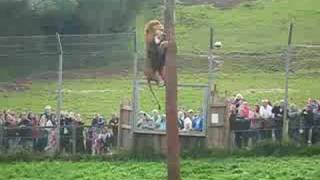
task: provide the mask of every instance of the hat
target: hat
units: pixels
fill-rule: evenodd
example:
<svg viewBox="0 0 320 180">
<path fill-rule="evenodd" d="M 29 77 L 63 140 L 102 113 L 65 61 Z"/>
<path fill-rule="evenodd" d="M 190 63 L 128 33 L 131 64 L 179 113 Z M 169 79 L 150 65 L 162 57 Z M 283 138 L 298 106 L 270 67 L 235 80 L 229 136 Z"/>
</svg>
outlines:
<svg viewBox="0 0 320 180">
<path fill-rule="evenodd" d="M 236 96 L 236 98 L 244 99 L 243 98 L 243 97 L 239 92 Z"/>
<path fill-rule="evenodd" d="M 152 113 L 158 113 L 158 110 L 154 109 L 153 111 L 152 109 Z"/>
<path fill-rule="evenodd" d="M 50 105 L 46 105 L 44 109 L 49 110 L 47 109 L 51 109 L 51 106 Z"/>
<path fill-rule="evenodd" d="M 190 110 L 189 108 L 188 113 L 193 113 L 194 112 L 191 108 Z"/>
</svg>

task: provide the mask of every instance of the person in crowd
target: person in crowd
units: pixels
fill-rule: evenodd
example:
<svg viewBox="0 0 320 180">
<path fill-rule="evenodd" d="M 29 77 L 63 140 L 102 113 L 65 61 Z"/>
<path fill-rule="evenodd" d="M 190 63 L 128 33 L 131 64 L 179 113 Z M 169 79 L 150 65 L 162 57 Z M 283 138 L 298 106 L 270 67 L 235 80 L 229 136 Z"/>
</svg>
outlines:
<svg viewBox="0 0 320 180">
<path fill-rule="evenodd" d="M 314 123 L 316 126 L 320 126 L 320 107 L 319 105 L 315 111 L 314 110 L 314 115 L 313 120 L 314 118 Z"/>
<path fill-rule="evenodd" d="M 186 114 L 186 118 L 184 120 L 184 127 L 183 131 L 191 131 L 192 129 L 192 123 L 193 111 L 191 108 Z"/>
<path fill-rule="evenodd" d="M 259 112 L 260 111 L 260 107 L 257 103 L 249 112 L 249 118 L 248 118 L 250 122 L 250 129 L 254 131 L 251 134 L 251 138 L 252 136 L 253 143 L 256 143 L 261 140 L 261 134 L 260 132 L 262 128 L 262 124 Z"/>
<path fill-rule="evenodd" d="M 95 113 L 93 118 L 91 122 L 91 126 L 93 127 L 97 127 L 98 126 L 98 122 L 100 115 L 101 114 Z"/>
<path fill-rule="evenodd" d="M 83 133 L 84 135 L 82 136 L 86 137 L 84 139 L 84 145 L 85 149 L 84 147 L 86 153 L 91 154 L 92 154 L 92 148 L 94 137 L 93 129 L 95 128 L 90 127 L 92 128 L 85 128 Z"/>
<path fill-rule="evenodd" d="M 273 127 L 272 118 L 272 107 L 268 104 L 270 104 L 268 100 L 266 99 L 262 101 L 262 106 L 260 107 L 260 111 L 259 113 L 261 118 L 263 122 L 263 127 L 264 129 L 262 133 L 263 138 L 271 138 L 272 132 L 270 129 Z"/>
<path fill-rule="evenodd" d="M 232 102 L 233 105 L 235 105 L 236 113 L 238 113 L 238 109 L 243 102 L 244 100 L 243 96 L 241 94 L 237 94 Z"/>
<path fill-rule="evenodd" d="M 27 146 L 27 142 L 30 141 L 30 138 L 32 134 L 32 131 L 31 126 L 32 126 L 31 122 L 27 117 L 27 113 L 23 112 L 19 115 L 20 122 L 19 120 L 18 127 L 17 132 L 18 132 L 20 137 L 30 137 L 28 138 L 21 138 L 20 143 L 24 146 L 22 147 L 26 147 Z"/>
<path fill-rule="evenodd" d="M 203 117 L 199 114 L 197 115 L 195 115 L 192 120 L 192 129 L 196 131 L 202 131 L 203 129 Z"/>
<path fill-rule="evenodd" d="M 74 113 L 70 112 L 63 112 L 61 113 L 60 128 L 60 143 L 62 151 L 72 152 L 71 151 L 72 143 L 71 138 L 72 140 L 72 125 Z"/>
<path fill-rule="evenodd" d="M 155 125 L 155 127 L 157 130 L 160 126 L 161 121 L 162 123 L 162 118 L 159 112 L 157 111 L 159 110 L 154 109 L 152 112 L 151 118 Z"/>
<path fill-rule="evenodd" d="M 273 107 L 272 108 L 272 118 L 274 131 L 276 140 L 280 141 L 282 137 L 282 131 L 283 121 L 284 107 L 284 103 L 280 102 L 275 102 Z"/>
<path fill-rule="evenodd" d="M 97 124 L 98 129 L 99 128 L 103 128 L 105 125 L 105 118 L 104 120 L 103 116 L 100 116 L 98 119 Z"/>
<path fill-rule="evenodd" d="M 303 109 L 302 114 L 304 123 L 305 131 L 305 142 L 309 143 L 307 144 L 312 144 L 313 141 L 312 140 L 313 129 L 314 125 L 313 112 L 313 108 L 311 104 L 307 104 L 307 106 Z"/>
<path fill-rule="evenodd" d="M 45 117 L 47 121 L 50 120 L 53 125 L 57 124 L 55 122 L 55 116 L 53 112 L 52 113 L 52 109 L 50 105 L 47 105 L 46 107 L 45 105 L 44 112 L 41 116 L 45 116 Z"/>
<path fill-rule="evenodd" d="M 73 130 L 75 130 L 76 142 L 76 152 L 84 152 L 85 148 L 84 141 L 85 143 L 84 131 L 84 122 L 83 122 L 80 114 L 79 113 L 75 113 L 74 118 L 72 123 L 73 127 Z"/>
<path fill-rule="evenodd" d="M 239 114 L 241 118 L 247 119 L 249 118 L 249 114 L 250 108 L 247 102 L 245 101 L 244 101 L 239 108 L 240 109 Z"/>
<path fill-rule="evenodd" d="M 8 110 L 4 112 L 5 116 L 4 114 L 5 124 L 5 126 L 10 127 L 16 127 L 18 123 L 16 117 L 15 113 L 9 110 Z"/>
<path fill-rule="evenodd" d="M 272 106 L 272 110 L 273 118 L 278 119 L 282 118 L 283 116 L 283 111 L 284 113 L 283 108 L 283 106 L 281 106 L 280 102 L 275 102 L 273 108 Z"/>
<path fill-rule="evenodd" d="M 119 118 L 114 112 L 111 116 L 111 120 L 109 122 L 109 126 L 111 127 L 113 135 L 112 142 L 113 146 L 116 146 L 117 144 L 118 130 L 119 122 Z"/>
<path fill-rule="evenodd" d="M 24 112 L 20 114 L 19 118 L 20 120 L 18 124 L 19 127 L 30 127 L 32 124 L 30 120 L 28 118 L 26 113 Z"/>
<path fill-rule="evenodd" d="M 146 113 L 142 111 L 140 111 L 138 115 L 137 127 L 142 129 L 146 129 L 153 130 L 154 128 L 154 123 L 151 117 Z"/>
<path fill-rule="evenodd" d="M 137 114 L 137 124 L 136 124 L 138 128 L 142 128 L 146 123 L 147 120 L 146 119 L 145 112 L 141 111 Z"/>
<path fill-rule="evenodd" d="M 257 103 L 250 112 L 251 112 L 249 116 L 250 122 L 250 128 L 255 129 L 261 129 L 262 127 L 262 123 L 260 113 L 260 107 Z"/>
<path fill-rule="evenodd" d="M 54 127 L 53 121 L 51 119 L 47 119 L 46 125 L 46 129 L 48 132 L 48 143 L 46 147 L 45 146 L 45 151 L 48 151 L 55 152 L 56 148 L 57 148 L 56 139 L 56 129 Z"/>
<path fill-rule="evenodd" d="M 318 105 L 317 100 L 310 98 L 309 98 L 307 102 L 307 106 L 311 106 L 310 107 L 312 111 L 313 112 L 314 112 L 318 109 Z"/>
<path fill-rule="evenodd" d="M 39 124 L 40 127 L 45 127 L 47 122 L 46 116 L 44 115 L 40 115 Z"/>
<path fill-rule="evenodd" d="M 313 118 L 313 111 L 312 106 L 308 104 L 303 110 L 302 112 L 303 114 L 304 123 L 304 127 L 309 128 L 310 128 L 314 125 Z"/>
<path fill-rule="evenodd" d="M 259 111 L 261 118 L 265 119 L 266 120 L 270 119 L 271 117 L 272 119 L 272 108 L 269 104 L 269 101 L 268 100 L 264 100 L 262 101 L 263 105 L 260 107 L 260 111 Z"/>
<path fill-rule="evenodd" d="M 164 113 L 161 117 L 161 121 L 159 125 L 159 130 L 163 130 L 162 131 L 166 130 L 166 116 Z"/>
<path fill-rule="evenodd" d="M 92 155 L 100 154 L 104 152 L 104 151 L 111 152 L 111 140 L 112 134 L 111 130 L 109 130 L 105 127 L 104 126 L 98 134 L 97 138 L 95 138 L 93 146 Z"/>
<path fill-rule="evenodd" d="M 295 104 L 291 104 L 288 110 L 289 128 L 289 135 L 291 139 L 295 142 L 299 144 L 301 144 L 303 140 L 301 135 L 303 134 L 304 130 L 303 125 L 301 119 L 301 112 L 297 107 Z"/>
<path fill-rule="evenodd" d="M 180 111 L 182 110 L 178 111 L 178 122 L 177 122 L 179 130 L 185 129 L 184 128 L 184 123 L 185 115 L 184 111 Z"/>
<path fill-rule="evenodd" d="M 5 124 L 4 115 L 1 111 L 0 114 L 0 152 L 3 150 L 4 146 L 4 131 L 3 129 Z"/>
<path fill-rule="evenodd" d="M 4 114 L 2 113 L 0 113 L 0 126 L 4 126 L 5 122 Z"/>
<path fill-rule="evenodd" d="M 39 130 L 39 121 L 35 115 L 31 112 L 29 112 L 27 116 L 28 120 L 31 122 L 32 130 L 32 135 L 33 151 L 37 151 L 39 150 L 38 147 L 38 142 L 40 133 Z"/>
<path fill-rule="evenodd" d="M 37 147 L 38 151 L 42 151 L 45 150 L 45 146 L 46 147 L 48 143 L 48 139 L 49 133 L 47 129 L 45 128 L 46 126 L 47 121 L 45 117 L 46 116 L 42 114 L 42 116 L 41 114 L 38 121 L 39 127 L 39 137 L 37 145 L 38 145 Z"/>
</svg>

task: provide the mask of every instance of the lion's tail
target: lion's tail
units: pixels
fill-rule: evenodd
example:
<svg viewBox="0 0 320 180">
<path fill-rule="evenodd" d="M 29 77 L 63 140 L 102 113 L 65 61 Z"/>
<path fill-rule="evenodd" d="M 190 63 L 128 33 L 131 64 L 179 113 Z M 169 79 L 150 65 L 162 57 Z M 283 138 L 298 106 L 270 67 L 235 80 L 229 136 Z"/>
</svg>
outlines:
<svg viewBox="0 0 320 180">
<path fill-rule="evenodd" d="M 148 82 L 149 87 L 150 91 L 153 96 L 153 97 L 155 100 L 158 106 L 158 110 L 160 111 L 161 110 L 161 106 L 159 101 L 154 91 L 153 90 L 152 86 L 150 82 Z"/>
</svg>

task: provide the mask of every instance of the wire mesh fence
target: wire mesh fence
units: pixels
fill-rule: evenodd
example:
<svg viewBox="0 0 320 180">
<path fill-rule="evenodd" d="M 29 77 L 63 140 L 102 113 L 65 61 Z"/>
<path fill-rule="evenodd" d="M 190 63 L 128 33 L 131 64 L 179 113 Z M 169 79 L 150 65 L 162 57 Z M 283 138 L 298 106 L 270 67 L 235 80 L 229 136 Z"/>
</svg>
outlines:
<svg viewBox="0 0 320 180">
<path fill-rule="evenodd" d="M 91 117 L 95 113 L 110 115 L 110 114 L 119 110 L 119 104 L 124 97 L 130 100 L 133 57 L 134 37 L 135 33 L 121 33 L 117 34 L 100 34 L 78 35 L 60 35 L 63 53 L 63 97 L 62 109 L 72 111 L 81 112 L 83 119 Z M 59 58 L 58 41 L 56 36 L 14 36 L 10 37 L 0 37 L 1 79 L 1 83 L 0 88 L 1 92 L 1 107 L 18 111 L 27 111 L 42 112 L 44 107 L 48 105 L 54 108 L 57 106 L 58 72 Z M 123 97 L 126 94 L 130 96 Z"/>
<path fill-rule="evenodd" d="M 112 130 L 112 126 L 108 125 L 101 125 L 87 126 L 76 123 L 72 123 L 60 127 L 60 148 L 61 152 L 72 154 L 76 154 L 76 153 L 97 155 L 103 153 L 112 153 L 117 145 L 117 132 L 113 133 Z M 56 126 L 39 126 L 31 125 L 33 126 L 16 127 L 0 126 L 0 154 L 20 152 L 49 153 L 56 153 L 58 145 L 57 141 L 59 137 L 57 134 L 58 130 Z"/>
<path fill-rule="evenodd" d="M 186 111 L 191 109 L 199 113 L 206 112 L 207 88 L 211 88 L 209 84 L 210 79 L 217 84 L 219 95 L 229 97 L 233 96 L 238 93 L 242 94 L 251 107 L 257 104 L 261 105 L 261 99 L 268 99 L 275 104 L 284 99 L 285 65 L 285 57 L 291 57 L 289 83 L 289 104 L 303 109 L 308 98 L 319 99 L 318 87 L 317 83 L 318 79 L 320 51 L 319 43 L 315 42 L 309 43 L 300 39 L 293 42 L 291 52 L 286 51 L 287 25 L 275 29 L 276 40 L 268 40 L 270 32 L 258 31 L 252 34 L 250 29 L 237 30 L 227 27 L 221 28 L 214 26 L 214 41 L 222 41 L 222 48 L 214 47 L 213 52 L 214 64 L 211 70 L 209 60 L 210 28 L 211 24 L 199 24 L 195 23 L 188 29 L 183 29 L 182 22 L 186 22 L 192 17 L 178 17 L 177 34 L 178 49 L 177 64 L 178 84 L 206 85 L 199 87 L 178 87 L 178 105 Z M 120 33 L 116 34 L 61 35 L 61 40 L 63 51 L 63 99 L 62 110 L 79 114 L 86 125 L 90 124 L 95 115 L 102 115 L 106 118 L 119 111 L 119 105 L 123 99 L 132 100 L 133 92 L 135 33 Z M 0 37 L 0 81 L 0 109 L 10 109 L 20 112 L 42 112 L 45 105 L 50 105 L 55 109 L 57 101 L 58 55 L 57 41 L 56 36 L 14 36 L 10 37 Z M 139 90 L 139 111 L 150 112 L 156 107 L 151 94 L 145 85 L 140 85 Z M 138 51 L 137 80 L 144 80 L 143 67 L 145 53 L 141 44 L 142 40 L 138 40 Z M 164 88 L 154 87 L 157 95 L 164 107 Z M 259 28 L 265 27 L 259 24 Z M 267 44 L 261 44 L 264 40 Z"/>
</svg>

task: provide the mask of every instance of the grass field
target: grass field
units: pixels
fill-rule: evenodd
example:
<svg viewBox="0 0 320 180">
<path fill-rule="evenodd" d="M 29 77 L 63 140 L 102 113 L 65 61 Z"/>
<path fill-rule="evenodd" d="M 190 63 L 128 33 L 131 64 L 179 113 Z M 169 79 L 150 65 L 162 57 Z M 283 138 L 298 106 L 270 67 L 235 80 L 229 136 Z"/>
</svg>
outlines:
<svg viewBox="0 0 320 180">
<path fill-rule="evenodd" d="M 319 178 L 320 174 L 320 170 L 319 166 L 320 162 L 319 157 L 316 156 L 312 157 L 281 157 L 237 158 L 213 159 L 183 160 L 181 169 L 182 179 L 190 180 L 199 179 L 205 179 L 246 180 L 270 179 L 289 180 L 315 180 Z M 107 162 L 65 162 L 57 161 L 45 162 L 22 162 L 3 164 L 0 163 L 0 179 L 10 179 L 14 180 L 21 179 L 103 179 L 122 180 L 126 179 L 147 180 L 157 180 L 166 179 L 166 164 L 163 162 L 123 161 Z"/>
<path fill-rule="evenodd" d="M 238 92 L 242 93 L 251 104 L 259 103 L 261 99 L 267 98 L 273 101 L 283 99 L 284 95 L 284 60 L 279 55 L 286 46 L 288 26 L 291 19 L 295 22 L 293 44 L 311 43 L 316 44 L 320 43 L 319 29 L 320 25 L 320 0 L 281 0 L 273 1 L 259 0 L 244 3 L 231 9 L 221 10 L 208 5 L 177 6 L 177 23 L 176 30 L 179 53 L 205 53 L 208 48 L 208 35 L 209 27 L 213 25 L 215 32 L 215 39 L 223 42 L 223 48 L 216 52 L 225 63 L 215 75 L 215 79 L 220 94 L 230 96 Z M 98 112 L 108 116 L 113 112 L 118 112 L 120 102 L 125 99 L 130 99 L 132 95 L 132 75 L 123 75 L 115 72 L 108 75 L 80 79 L 74 78 L 67 78 L 64 82 L 64 109 L 69 111 L 80 112 L 85 118 L 87 122 L 94 112 Z M 320 98 L 319 89 L 320 89 L 319 78 L 320 67 L 318 62 L 320 58 L 320 49 L 300 49 L 295 50 L 292 64 L 293 68 L 290 78 L 289 90 L 290 102 L 302 106 L 308 97 Z M 50 80 L 43 81 L 35 80 L 29 90 L 21 92 L 13 91 L 0 91 L 0 109 L 8 108 L 20 111 L 32 110 L 38 112 L 42 111 L 43 107 L 48 104 L 55 107 L 56 101 L 56 81 Z M 190 70 L 178 72 L 179 82 L 199 83 L 206 83 L 207 74 L 203 74 L 203 69 L 199 70 L 196 64 L 200 60 L 206 62 L 206 58 L 194 57 L 191 63 L 187 63 L 183 57 L 179 59 L 183 67 Z M 189 108 L 198 109 L 201 105 L 203 98 L 203 90 L 185 89 L 179 89 L 179 104 Z M 144 22 L 159 15 L 157 11 L 159 7 L 154 5 L 152 10 L 146 5 L 144 13 L 138 16 L 138 31 L 139 47 L 142 51 L 142 35 Z M 152 102 L 152 95 L 145 88 L 141 92 L 140 104 L 143 110 L 149 111 L 157 107 Z M 116 69 L 116 61 L 103 68 L 107 71 Z M 163 104 L 164 98 L 164 88 L 156 90 Z M 128 64 L 132 64 L 132 59 L 128 59 Z"/>
</svg>

